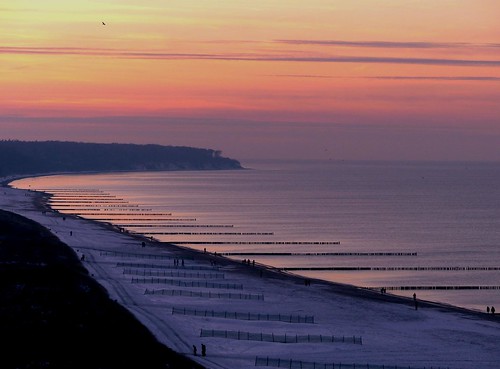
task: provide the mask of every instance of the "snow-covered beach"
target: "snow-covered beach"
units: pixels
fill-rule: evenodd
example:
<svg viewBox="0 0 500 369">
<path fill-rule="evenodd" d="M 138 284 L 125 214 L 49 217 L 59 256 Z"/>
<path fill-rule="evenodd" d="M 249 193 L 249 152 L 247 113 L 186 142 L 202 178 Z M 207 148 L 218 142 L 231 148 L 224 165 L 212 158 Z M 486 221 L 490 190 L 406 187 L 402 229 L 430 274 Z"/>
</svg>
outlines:
<svg viewBox="0 0 500 369">
<path fill-rule="evenodd" d="M 418 300 L 417 310 L 409 293 L 408 299 L 315 280 L 305 284 L 304 278 L 277 272 L 263 266 L 239 263 L 217 256 L 148 241 L 100 224 L 39 209 L 34 200 L 40 196 L 32 192 L 4 187 L 0 199 L 0 208 L 20 214 L 45 226 L 81 256 L 85 266 L 97 281 L 107 289 L 111 297 L 131 311 L 162 343 L 179 352 L 192 357 L 208 368 L 249 368 L 257 366 L 306 367 L 333 367 L 383 368 L 401 367 L 408 368 L 499 368 L 500 317 Z M 206 345 L 206 356 L 202 356 L 201 344 Z M 195 358 L 193 344 L 197 349 Z"/>
</svg>

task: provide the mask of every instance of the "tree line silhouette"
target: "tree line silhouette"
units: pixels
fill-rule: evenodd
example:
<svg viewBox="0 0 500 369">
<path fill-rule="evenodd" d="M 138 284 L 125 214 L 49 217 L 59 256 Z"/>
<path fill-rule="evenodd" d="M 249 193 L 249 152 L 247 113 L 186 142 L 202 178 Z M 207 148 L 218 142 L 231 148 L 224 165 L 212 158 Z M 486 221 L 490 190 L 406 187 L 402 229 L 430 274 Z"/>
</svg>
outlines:
<svg viewBox="0 0 500 369">
<path fill-rule="evenodd" d="M 57 141 L 30 141 L 4 140 L 0 143 L 0 175 L 49 173 L 54 172 L 109 171 L 149 171 L 172 170 L 208 170 L 231 169 L 242 169 L 241 164 L 236 160 L 224 157 L 218 150 L 180 146 L 166 146 L 150 144 L 145 145 L 113 143 L 109 144 Z"/>
</svg>

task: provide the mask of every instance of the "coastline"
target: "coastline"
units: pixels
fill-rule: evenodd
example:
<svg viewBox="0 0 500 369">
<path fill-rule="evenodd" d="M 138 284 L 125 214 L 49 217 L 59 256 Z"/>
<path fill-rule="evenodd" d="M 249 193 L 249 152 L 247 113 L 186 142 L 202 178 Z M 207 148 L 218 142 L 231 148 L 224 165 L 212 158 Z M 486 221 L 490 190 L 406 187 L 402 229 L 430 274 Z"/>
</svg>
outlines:
<svg viewBox="0 0 500 369">
<path fill-rule="evenodd" d="M 352 285 L 312 278 L 308 278 L 292 273 L 281 270 L 272 266 L 260 263 L 256 263 L 253 273 L 264 271 L 267 277 L 288 279 L 292 280 L 296 283 L 303 283 L 307 279 L 312 281 L 316 284 L 320 284 L 328 286 L 335 292 L 354 297 L 372 299 L 400 304 L 412 305 L 414 299 L 388 293 L 381 294 L 381 292 Z M 237 261 L 221 255 L 215 255 L 212 253 L 205 253 L 195 249 L 170 243 L 166 243 L 151 239 L 145 236 L 127 231 L 124 232 L 132 238 L 150 243 L 160 247 L 164 246 L 175 249 L 180 253 L 184 253 L 186 258 L 199 258 L 211 261 L 215 261 L 229 265 L 241 267 L 242 271 L 248 272 L 250 270 Z M 495 317 L 480 311 L 469 309 L 440 302 L 425 300 L 419 300 L 422 307 L 431 308 L 436 308 L 445 311 L 452 311 L 486 319 L 495 319 Z M 102 226 L 117 233 L 121 233 L 118 228 L 108 223 L 86 219 L 75 216 L 64 215 L 53 209 L 48 205 L 48 201 L 49 194 L 38 191 L 33 192 L 41 197 L 35 198 L 34 206 L 41 211 L 53 211 L 61 216 L 77 218 L 94 224 L 98 226 Z M 0 187 L 6 187 L 11 188 L 8 184 L 15 180 L 40 176 L 38 175 L 31 175 L 27 176 L 17 176 L 12 179 L 5 179 L 0 181 Z M 46 175 L 58 175 L 67 173 L 54 173 Z M 101 173 L 99 172 L 86 172 L 81 174 L 92 173 Z"/>
<path fill-rule="evenodd" d="M 329 286 L 334 291 L 348 296 L 371 299 L 399 304 L 413 305 L 413 298 L 387 293 L 382 294 L 382 292 L 353 285 L 334 282 L 316 278 L 309 278 L 273 267 L 273 266 L 260 263 L 256 263 L 254 269 L 258 271 L 264 271 L 268 277 L 289 279 L 297 283 L 304 283 L 304 280 L 314 281 L 314 283 Z M 237 266 L 241 266 L 240 262 L 224 256 L 211 253 L 205 253 L 195 249 L 184 246 L 158 241 L 142 235 L 125 230 L 125 234 L 141 242 L 144 241 L 159 247 L 164 246 L 175 249 L 180 253 L 184 253 L 187 258 L 200 258 L 211 261 L 223 262 L 227 265 Z M 418 299 L 422 307 L 439 309 L 445 311 L 457 312 L 489 320 L 494 319 L 495 321 L 496 317 L 481 311 L 436 301 Z M 120 229 L 108 223 L 69 215 L 64 215 L 53 209 L 48 204 L 49 194 L 39 191 L 32 191 L 40 197 L 35 198 L 34 206 L 41 211 L 50 211 L 58 214 L 61 216 L 77 218 L 96 225 L 101 226 L 114 232 L 121 233 Z M 45 176 L 67 174 L 76 174 L 72 173 L 61 172 L 57 173 L 39 174 L 12 176 L 12 178 L 0 178 L 0 187 L 4 187 L 11 188 L 9 184 L 16 180 Z M 97 171 L 77 173 L 78 174 L 89 174 L 104 173 Z M 243 267 L 241 271 L 248 271 L 248 268 Z"/>
<path fill-rule="evenodd" d="M 127 232 L 122 232 L 114 226 L 101 222 L 84 219 L 78 217 L 64 216 L 70 220 L 84 224 L 90 224 L 92 229 L 100 228 L 112 233 L 116 236 L 136 245 L 146 241 L 148 253 L 157 253 L 168 252 L 181 259 L 196 260 L 201 263 L 208 264 L 216 263 L 222 269 L 243 275 L 242 279 L 255 279 L 266 284 L 283 283 L 283 287 L 292 286 L 293 290 L 288 291 L 293 296 L 295 289 L 304 289 L 304 282 L 305 278 L 288 272 L 284 272 L 266 265 L 258 264 L 253 267 L 222 256 L 207 253 L 181 246 L 152 241 L 144 236 Z M 315 279 L 310 279 L 312 285 L 323 293 L 345 297 L 353 306 L 364 302 L 371 305 L 396 306 L 396 309 L 413 310 L 413 303 L 412 299 L 360 288 L 355 286 Z M 436 302 L 419 300 L 420 311 L 443 313 L 447 315 L 457 316 L 461 319 L 488 322 L 497 325 L 500 321 L 497 316 L 463 308 Z M 30 193 L 24 207 L 30 202 L 32 207 L 31 212 L 41 213 L 47 210 L 46 195 L 38 192 L 26 191 Z M 184 346 L 180 351 L 178 347 L 170 347 L 167 340 L 166 345 L 174 350 L 189 355 Z M 22 191 L 10 188 L 6 183 L 10 183 L 13 179 L 3 180 L 2 187 L 17 191 Z M 50 216 L 61 219 L 61 214 L 50 209 Z M 153 321 L 148 326 L 154 334 L 158 334 L 155 329 Z M 108 288 L 107 282 L 99 278 L 96 280 Z M 201 364 L 211 367 L 210 363 L 200 359 Z M 142 317 L 137 312 L 132 310 L 137 317 Z M 81 232 L 77 228 L 74 232 Z M 287 294 L 286 289 L 282 293 Z"/>
</svg>

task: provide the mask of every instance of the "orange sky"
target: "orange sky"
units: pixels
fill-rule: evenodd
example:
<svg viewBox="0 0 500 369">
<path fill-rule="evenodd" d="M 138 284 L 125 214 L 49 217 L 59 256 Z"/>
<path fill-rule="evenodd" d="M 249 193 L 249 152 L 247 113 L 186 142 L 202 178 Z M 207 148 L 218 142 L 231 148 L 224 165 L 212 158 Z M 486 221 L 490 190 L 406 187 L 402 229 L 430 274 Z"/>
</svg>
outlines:
<svg viewBox="0 0 500 369">
<path fill-rule="evenodd" d="M 204 147 L 222 150 L 225 155 L 237 158 L 407 159 L 412 160 L 500 160 L 500 3 L 496 0 L 390 0 L 334 1 L 330 0 L 202 1 L 126 0 L 74 1 L 58 0 L 19 0 L 0 5 L 0 139 L 8 139 L 151 143 Z"/>
</svg>

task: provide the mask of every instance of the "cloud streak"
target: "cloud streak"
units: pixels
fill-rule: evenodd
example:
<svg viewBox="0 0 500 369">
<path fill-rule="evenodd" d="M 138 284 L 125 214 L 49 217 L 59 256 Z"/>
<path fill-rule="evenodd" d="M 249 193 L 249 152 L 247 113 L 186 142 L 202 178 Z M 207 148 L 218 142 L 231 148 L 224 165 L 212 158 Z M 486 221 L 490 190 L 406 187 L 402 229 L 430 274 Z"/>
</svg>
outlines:
<svg viewBox="0 0 500 369">
<path fill-rule="evenodd" d="M 362 77 L 369 79 L 394 80 L 413 80 L 420 81 L 418 80 L 429 81 L 483 81 L 487 82 L 494 81 L 500 81 L 500 77 L 490 76 L 430 76 L 426 77 L 416 76 L 374 76 L 370 77 Z"/>
<path fill-rule="evenodd" d="M 280 43 L 296 45 L 310 45 L 333 46 L 353 47 L 362 48 L 372 48 L 395 49 L 434 49 L 467 48 L 496 48 L 500 49 L 500 43 L 474 43 L 452 42 L 402 42 L 380 41 L 355 41 L 333 40 L 301 40 L 293 39 L 289 40 L 283 39 L 281 40 L 275 40 L 275 42 Z"/>
<path fill-rule="evenodd" d="M 500 77 L 492 76 L 353 76 L 349 77 L 337 76 L 317 75 L 299 74 L 283 74 L 281 75 L 268 75 L 271 77 L 298 78 L 332 79 L 367 79 L 390 80 L 404 80 L 427 81 L 474 81 L 495 82 L 500 81 Z"/>
<path fill-rule="evenodd" d="M 158 60 L 209 60 L 232 61 L 273 62 L 314 63 L 352 63 L 375 64 L 400 64 L 423 65 L 445 66 L 496 67 L 500 67 L 500 60 L 439 58 L 395 57 L 349 56 L 304 56 L 284 55 L 254 54 L 180 53 L 170 53 L 151 51 L 132 51 L 111 49 L 78 48 L 72 47 L 0 47 L 0 54 L 20 54 L 58 56 L 69 55 L 92 56 L 133 59 Z"/>
</svg>

